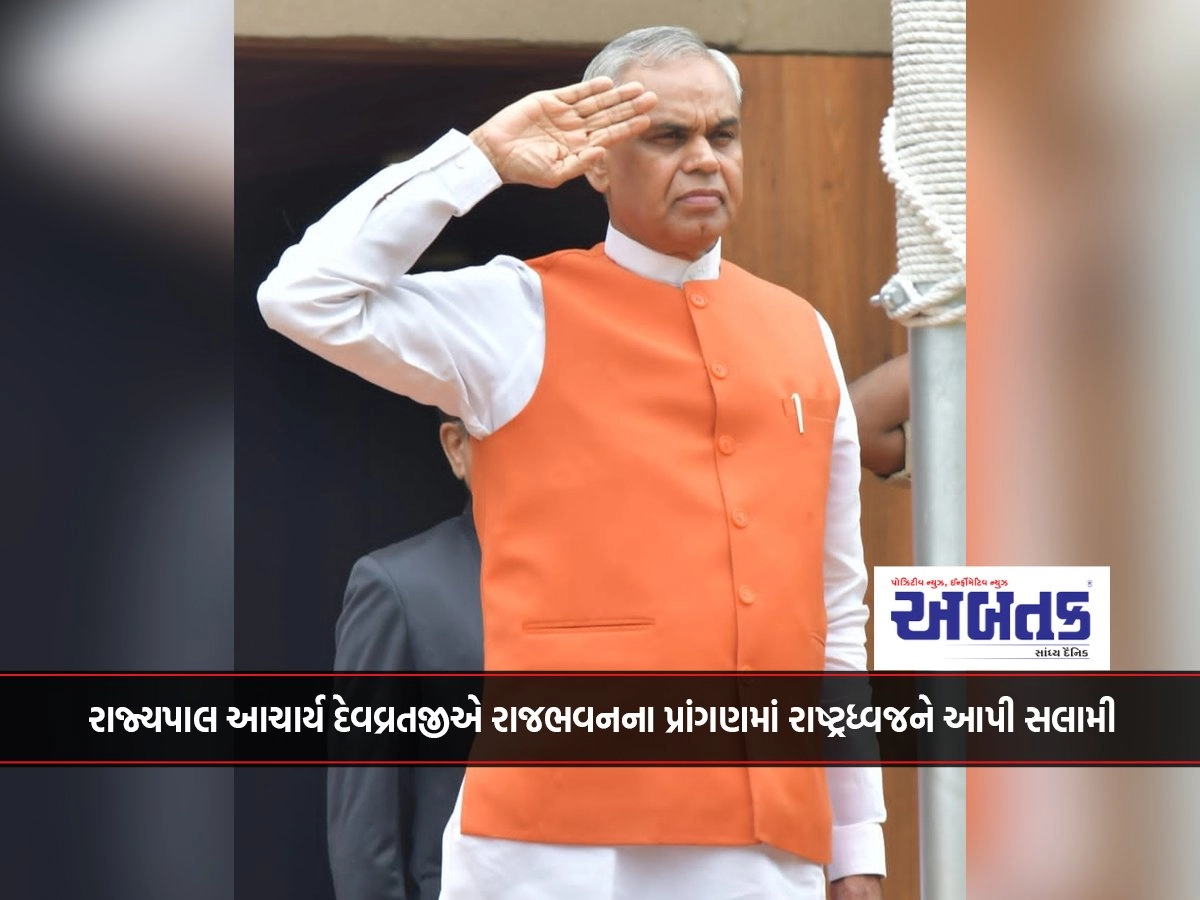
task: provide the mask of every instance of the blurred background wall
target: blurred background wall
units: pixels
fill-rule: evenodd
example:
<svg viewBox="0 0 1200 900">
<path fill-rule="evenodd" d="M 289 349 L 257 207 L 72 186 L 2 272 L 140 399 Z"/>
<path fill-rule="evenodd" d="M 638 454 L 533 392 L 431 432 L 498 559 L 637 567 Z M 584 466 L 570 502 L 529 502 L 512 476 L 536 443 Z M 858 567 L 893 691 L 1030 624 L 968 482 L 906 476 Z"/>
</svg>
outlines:
<svg viewBox="0 0 1200 900">
<path fill-rule="evenodd" d="M 597 47 L 632 29 L 655 24 L 682 24 L 695 30 L 711 45 L 753 52 L 880 53 L 890 50 L 890 4 L 876 0 L 745 0 L 730 3 L 723 0 L 613 0 L 603 3 L 563 3 L 550 0 L 524 0 L 502 4 L 479 0 L 462 0 L 433 4 L 410 2 L 383 4 L 366 0 L 241 0 L 237 3 L 235 26 L 238 37 L 289 38 L 330 38 L 363 37 L 399 42 L 450 41 L 512 42 L 539 44 L 571 44 Z"/>
</svg>

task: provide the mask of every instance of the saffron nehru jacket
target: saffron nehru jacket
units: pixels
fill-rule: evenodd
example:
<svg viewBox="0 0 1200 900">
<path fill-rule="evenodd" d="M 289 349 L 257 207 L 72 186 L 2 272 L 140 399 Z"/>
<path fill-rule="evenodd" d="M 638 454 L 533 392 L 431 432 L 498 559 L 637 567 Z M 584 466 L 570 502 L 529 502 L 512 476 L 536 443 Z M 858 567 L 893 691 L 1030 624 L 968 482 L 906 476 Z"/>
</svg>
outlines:
<svg viewBox="0 0 1200 900">
<path fill-rule="evenodd" d="M 475 445 L 472 483 L 481 545 L 485 662 L 489 670 L 822 670 L 825 664 L 824 519 L 840 390 L 815 310 L 803 299 L 723 260 L 718 279 L 673 285 L 650 281 L 614 264 L 600 245 L 532 260 L 544 294 L 546 333 L 544 367 L 530 402 L 510 421 Z M 832 821 L 823 768 L 563 769 L 478 768 L 467 771 L 462 810 L 463 834 L 556 843 L 736 845 L 765 842 L 822 864 L 830 859 Z"/>
</svg>

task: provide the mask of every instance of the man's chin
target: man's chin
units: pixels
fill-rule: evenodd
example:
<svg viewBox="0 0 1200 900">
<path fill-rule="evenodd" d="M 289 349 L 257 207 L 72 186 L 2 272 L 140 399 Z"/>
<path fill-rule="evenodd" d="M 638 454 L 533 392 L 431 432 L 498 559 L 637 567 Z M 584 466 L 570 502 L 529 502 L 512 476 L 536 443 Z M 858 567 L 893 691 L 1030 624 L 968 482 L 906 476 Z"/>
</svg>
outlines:
<svg viewBox="0 0 1200 900">
<path fill-rule="evenodd" d="M 724 216 L 708 218 L 703 220 L 690 222 L 684 227 L 677 230 L 677 237 L 680 243 L 685 244 L 690 247 L 699 247 L 701 253 L 706 252 L 726 232 L 729 222 Z"/>
</svg>

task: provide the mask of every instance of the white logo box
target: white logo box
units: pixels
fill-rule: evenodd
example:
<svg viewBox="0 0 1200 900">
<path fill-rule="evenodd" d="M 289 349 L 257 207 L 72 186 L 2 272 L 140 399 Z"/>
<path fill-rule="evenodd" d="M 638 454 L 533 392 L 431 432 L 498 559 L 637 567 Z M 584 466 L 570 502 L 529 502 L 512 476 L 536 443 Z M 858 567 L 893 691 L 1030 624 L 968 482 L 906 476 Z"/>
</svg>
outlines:
<svg viewBox="0 0 1200 900">
<path fill-rule="evenodd" d="M 886 566 L 874 568 L 874 670 L 925 671 L 1107 671 L 1110 667 L 1110 572 L 1108 567 Z"/>
</svg>

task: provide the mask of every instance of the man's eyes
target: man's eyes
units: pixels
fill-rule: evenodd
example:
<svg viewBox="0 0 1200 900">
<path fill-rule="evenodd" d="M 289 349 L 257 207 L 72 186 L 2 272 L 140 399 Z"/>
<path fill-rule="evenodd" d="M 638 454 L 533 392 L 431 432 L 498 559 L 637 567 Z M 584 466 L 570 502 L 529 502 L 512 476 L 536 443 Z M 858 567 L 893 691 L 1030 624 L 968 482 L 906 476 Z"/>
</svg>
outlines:
<svg viewBox="0 0 1200 900">
<path fill-rule="evenodd" d="M 690 134 L 679 132 L 669 132 L 651 136 L 653 142 L 665 145 L 679 145 L 687 142 L 690 138 Z M 723 129 L 709 134 L 707 139 L 716 146 L 726 146 L 736 141 L 738 137 L 737 131 Z"/>
</svg>

